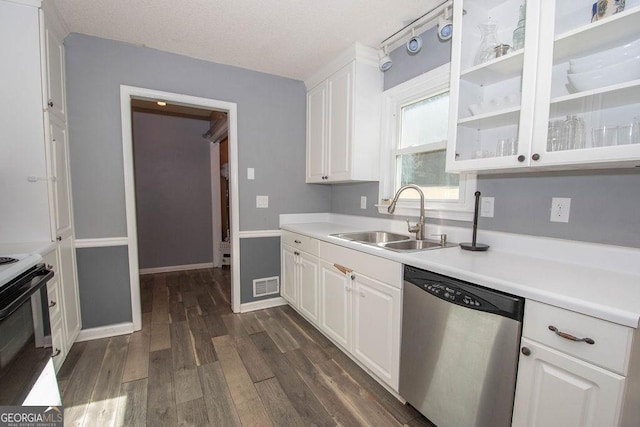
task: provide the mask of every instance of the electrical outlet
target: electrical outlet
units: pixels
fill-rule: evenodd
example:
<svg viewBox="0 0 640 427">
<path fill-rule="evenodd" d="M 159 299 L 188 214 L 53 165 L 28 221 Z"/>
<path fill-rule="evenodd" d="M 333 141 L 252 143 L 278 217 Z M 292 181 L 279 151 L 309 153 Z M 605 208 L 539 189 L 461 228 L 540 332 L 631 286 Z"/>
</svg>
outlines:
<svg viewBox="0 0 640 427">
<path fill-rule="evenodd" d="M 361 196 L 360 201 L 360 208 L 362 209 L 366 209 L 367 207 L 367 197 L 365 196 Z"/>
<path fill-rule="evenodd" d="M 494 197 L 481 197 L 481 208 L 480 215 L 483 217 L 494 217 Z"/>
<path fill-rule="evenodd" d="M 568 223 L 569 221 L 570 208 L 571 198 L 556 198 L 552 198 L 550 221 L 553 222 L 561 222 Z"/>
<path fill-rule="evenodd" d="M 268 196 L 258 195 L 260 196 L 256 196 L 256 207 L 259 208 L 268 208 Z"/>
</svg>

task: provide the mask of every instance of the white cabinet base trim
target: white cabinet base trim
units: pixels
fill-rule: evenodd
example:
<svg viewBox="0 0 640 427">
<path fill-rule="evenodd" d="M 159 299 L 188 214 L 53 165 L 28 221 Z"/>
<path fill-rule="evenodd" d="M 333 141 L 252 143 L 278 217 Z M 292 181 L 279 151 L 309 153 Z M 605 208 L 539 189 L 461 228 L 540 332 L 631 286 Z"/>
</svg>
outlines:
<svg viewBox="0 0 640 427">
<path fill-rule="evenodd" d="M 280 297 L 273 298 L 264 300 L 241 304 L 240 309 L 240 313 L 244 313 L 259 310 L 286 305 L 288 304 L 284 298 Z"/>
<path fill-rule="evenodd" d="M 213 268 L 213 262 L 209 263 L 204 263 L 184 265 L 169 266 L 150 268 L 144 268 L 139 270 L 140 275 L 171 272 L 192 270 L 201 269 Z"/>
<path fill-rule="evenodd" d="M 78 335 L 76 342 L 88 341 L 91 340 L 111 337 L 128 334 L 134 332 L 134 326 L 132 322 L 126 322 L 107 326 L 81 330 Z"/>
</svg>

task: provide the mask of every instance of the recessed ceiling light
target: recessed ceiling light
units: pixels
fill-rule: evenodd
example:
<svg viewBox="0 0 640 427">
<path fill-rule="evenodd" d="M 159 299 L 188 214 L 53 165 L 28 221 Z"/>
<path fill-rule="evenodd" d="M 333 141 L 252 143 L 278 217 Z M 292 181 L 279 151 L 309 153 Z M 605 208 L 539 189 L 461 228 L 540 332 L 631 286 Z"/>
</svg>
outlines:
<svg viewBox="0 0 640 427">
<path fill-rule="evenodd" d="M 162 101 L 157 101 L 157 105 L 160 106 L 166 106 L 167 104 L 166 102 Z"/>
</svg>

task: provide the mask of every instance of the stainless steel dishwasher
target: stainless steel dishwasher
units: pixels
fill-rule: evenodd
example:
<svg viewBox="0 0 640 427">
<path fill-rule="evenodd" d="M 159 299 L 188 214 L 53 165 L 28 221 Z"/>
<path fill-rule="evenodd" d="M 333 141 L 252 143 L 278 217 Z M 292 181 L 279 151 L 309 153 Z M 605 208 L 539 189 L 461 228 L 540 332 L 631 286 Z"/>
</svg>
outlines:
<svg viewBox="0 0 640 427">
<path fill-rule="evenodd" d="M 399 394 L 438 427 L 458 427 L 477 426 L 498 427 L 511 425 L 522 320 L 524 309 L 524 299 L 409 266 L 404 267 L 403 313 Z"/>
</svg>

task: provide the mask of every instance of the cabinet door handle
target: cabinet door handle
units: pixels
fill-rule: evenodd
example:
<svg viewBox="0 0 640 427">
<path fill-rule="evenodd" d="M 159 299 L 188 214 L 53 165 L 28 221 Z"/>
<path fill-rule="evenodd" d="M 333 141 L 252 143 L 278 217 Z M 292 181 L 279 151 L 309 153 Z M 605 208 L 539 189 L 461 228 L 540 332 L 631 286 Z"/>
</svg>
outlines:
<svg viewBox="0 0 640 427">
<path fill-rule="evenodd" d="M 294 240 L 294 243 L 299 244 L 303 243 L 302 242 L 298 240 Z"/>
<path fill-rule="evenodd" d="M 574 336 L 564 332 L 558 330 L 555 326 L 549 324 L 548 329 L 553 332 L 557 335 L 565 339 L 576 342 L 585 342 L 592 345 L 596 342 L 592 339 L 587 337 L 583 338 L 578 338 Z"/>
<path fill-rule="evenodd" d="M 522 347 L 521 352 L 524 356 L 528 356 L 531 355 L 531 350 L 527 347 Z"/>
<path fill-rule="evenodd" d="M 333 266 L 337 269 L 344 274 L 349 274 L 353 272 L 353 270 L 347 268 L 341 265 L 337 264 L 334 263 Z"/>
<path fill-rule="evenodd" d="M 519 155 L 517 158 L 518 162 L 524 162 L 526 158 L 524 155 Z"/>
<path fill-rule="evenodd" d="M 538 153 L 534 153 L 532 156 L 532 160 L 537 161 L 540 159 L 540 155 Z"/>
<path fill-rule="evenodd" d="M 57 357 L 59 354 L 60 356 L 61 350 L 57 348 L 56 348 L 55 352 L 53 352 L 51 357 Z"/>
<path fill-rule="evenodd" d="M 61 241 L 62 239 L 62 237 L 61 236 L 57 236 L 56 239 L 56 241 Z"/>
<path fill-rule="evenodd" d="M 58 304 L 54 301 L 50 301 L 49 308 L 52 308 L 56 306 Z"/>
<path fill-rule="evenodd" d="M 49 107 L 53 107 L 54 105 L 53 101 L 49 101 L 48 104 Z"/>
<path fill-rule="evenodd" d="M 356 277 L 355 274 L 351 274 L 350 277 L 351 280 L 355 280 Z"/>
</svg>

